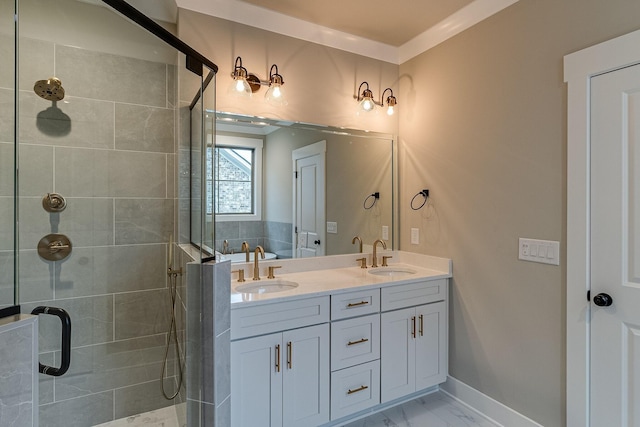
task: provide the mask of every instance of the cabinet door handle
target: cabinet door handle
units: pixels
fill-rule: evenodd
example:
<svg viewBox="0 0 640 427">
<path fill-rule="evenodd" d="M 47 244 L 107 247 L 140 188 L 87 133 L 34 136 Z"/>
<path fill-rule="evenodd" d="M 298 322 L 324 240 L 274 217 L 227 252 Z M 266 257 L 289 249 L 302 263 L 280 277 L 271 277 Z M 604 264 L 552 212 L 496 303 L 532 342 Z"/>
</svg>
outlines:
<svg viewBox="0 0 640 427">
<path fill-rule="evenodd" d="M 424 320 L 424 316 L 421 314 L 419 317 L 420 322 L 419 331 L 420 336 L 423 336 Z"/>
<path fill-rule="evenodd" d="M 362 386 L 358 388 L 353 390 L 349 389 L 347 393 L 348 395 L 362 391 L 368 389 L 368 386 L 364 385 L 362 385 Z"/>
<path fill-rule="evenodd" d="M 287 344 L 287 365 L 290 370 L 292 367 L 292 344 L 293 343 L 289 342 Z"/>
<path fill-rule="evenodd" d="M 360 306 L 369 304 L 369 302 L 367 301 L 360 301 L 362 302 L 354 303 L 349 303 L 347 306 L 347 308 L 351 308 Z"/>
<path fill-rule="evenodd" d="M 363 343 L 369 341 L 369 339 L 365 338 L 363 338 L 357 341 L 349 341 L 347 345 L 349 346 L 358 344 Z"/>
<path fill-rule="evenodd" d="M 412 316 L 412 331 L 411 333 L 413 338 L 415 339 L 416 337 L 416 317 L 414 316 Z"/>
<path fill-rule="evenodd" d="M 278 343 L 275 347 L 276 361 L 275 365 L 276 369 L 276 372 L 280 372 L 280 346 Z"/>
</svg>

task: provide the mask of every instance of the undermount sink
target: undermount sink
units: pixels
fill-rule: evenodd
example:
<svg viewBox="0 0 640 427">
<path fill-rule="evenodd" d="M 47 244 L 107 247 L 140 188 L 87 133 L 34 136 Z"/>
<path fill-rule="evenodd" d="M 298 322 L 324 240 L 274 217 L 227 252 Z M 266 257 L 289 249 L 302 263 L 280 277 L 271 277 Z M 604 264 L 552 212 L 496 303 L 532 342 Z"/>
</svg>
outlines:
<svg viewBox="0 0 640 427">
<path fill-rule="evenodd" d="M 298 287 L 298 283 L 290 281 L 276 279 L 275 280 L 258 281 L 239 285 L 235 288 L 235 292 L 242 293 L 261 294 L 288 291 Z"/>
<path fill-rule="evenodd" d="M 376 268 L 369 270 L 368 269 L 368 273 L 373 275 L 380 276 L 390 276 L 388 277 L 400 276 L 411 275 L 416 273 L 416 271 L 408 268 L 400 267 L 395 267 L 389 266 L 391 267 L 384 267 Z"/>
</svg>

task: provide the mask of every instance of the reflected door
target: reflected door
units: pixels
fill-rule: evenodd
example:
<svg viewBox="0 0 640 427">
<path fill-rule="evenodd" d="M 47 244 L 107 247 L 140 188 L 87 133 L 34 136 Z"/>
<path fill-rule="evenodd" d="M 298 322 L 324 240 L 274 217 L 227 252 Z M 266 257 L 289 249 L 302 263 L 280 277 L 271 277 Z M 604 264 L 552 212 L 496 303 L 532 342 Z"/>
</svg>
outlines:
<svg viewBox="0 0 640 427">
<path fill-rule="evenodd" d="M 594 77 L 591 82 L 591 274 L 591 426 L 640 426 L 640 309 L 640 227 L 640 164 L 640 65 Z"/>
<path fill-rule="evenodd" d="M 296 256 L 301 258 L 308 257 L 321 256 L 325 254 L 325 234 L 324 230 L 325 216 L 325 163 L 326 141 L 321 142 L 293 151 L 293 157 L 295 174 L 294 193 L 294 216 L 295 220 L 294 229 L 296 236 Z"/>
</svg>

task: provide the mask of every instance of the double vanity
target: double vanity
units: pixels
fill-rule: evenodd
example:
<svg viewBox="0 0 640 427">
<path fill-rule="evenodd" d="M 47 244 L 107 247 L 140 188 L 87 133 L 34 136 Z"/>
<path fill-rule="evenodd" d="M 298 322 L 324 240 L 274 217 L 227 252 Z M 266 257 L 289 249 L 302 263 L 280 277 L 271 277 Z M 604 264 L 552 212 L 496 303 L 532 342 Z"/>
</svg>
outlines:
<svg viewBox="0 0 640 427">
<path fill-rule="evenodd" d="M 371 266 L 371 255 L 359 254 L 300 259 L 263 261 L 259 270 L 265 274 L 260 280 L 251 280 L 254 264 L 233 264 L 233 271 L 245 270 L 247 280 L 239 283 L 234 273 L 231 285 L 231 414 L 233 427 L 288 426 L 330 426 L 339 425 L 428 392 L 447 379 L 447 313 L 448 281 L 452 274 L 451 260 L 398 251 L 384 252 L 389 260 L 389 266 L 363 269 L 358 258 L 367 256 L 367 265 Z"/>
</svg>

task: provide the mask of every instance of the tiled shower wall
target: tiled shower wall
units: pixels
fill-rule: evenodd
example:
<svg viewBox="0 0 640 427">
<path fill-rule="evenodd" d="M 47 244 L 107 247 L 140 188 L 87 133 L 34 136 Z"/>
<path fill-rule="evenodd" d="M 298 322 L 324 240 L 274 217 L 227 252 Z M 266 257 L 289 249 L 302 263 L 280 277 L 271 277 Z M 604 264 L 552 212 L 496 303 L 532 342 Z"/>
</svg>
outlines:
<svg viewBox="0 0 640 427">
<path fill-rule="evenodd" d="M 229 246 L 229 251 L 240 252 L 241 247 L 243 240 L 248 242 L 252 251 L 257 245 L 261 245 L 265 251 L 275 253 L 282 257 L 289 257 L 292 249 L 292 224 L 272 221 L 226 221 L 222 222 L 216 222 L 215 227 L 216 249 L 221 252 L 223 251 L 223 242 L 227 239 Z"/>
<path fill-rule="evenodd" d="M 40 304 L 65 308 L 72 317 L 72 363 L 68 373 L 58 378 L 40 376 L 40 426 L 88 426 L 173 404 L 161 397 L 160 374 L 170 316 L 167 283 L 167 243 L 174 226 L 175 99 L 176 69 L 171 65 L 75 48 L 39 40 L 21 39 L 20 128 L 20 301 L 25 312 Z M 43 364 L 59 364 L 59 320 L 40 315 L 40 357 Z M 74 246 L 68 259 L 55 262 L 42 260 L 35 250 L 39 239 L 50 233 L 66 233 Z M 31 89 L 34 82 L 54 75 L 60 79 L 66 92 L 65 100 L 54 103 L 38 98 Z M 67 210 L 52 215 L 42 208 L 41 197 L 50 192 L 59 193 L 67 199 Z M 175 388 L 174 377 L 165 379 L 169 392 Z M 173 375 L 175 366 L 170 362 L 169 373 Z"/>
</svg>

